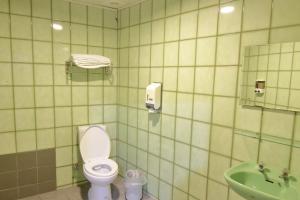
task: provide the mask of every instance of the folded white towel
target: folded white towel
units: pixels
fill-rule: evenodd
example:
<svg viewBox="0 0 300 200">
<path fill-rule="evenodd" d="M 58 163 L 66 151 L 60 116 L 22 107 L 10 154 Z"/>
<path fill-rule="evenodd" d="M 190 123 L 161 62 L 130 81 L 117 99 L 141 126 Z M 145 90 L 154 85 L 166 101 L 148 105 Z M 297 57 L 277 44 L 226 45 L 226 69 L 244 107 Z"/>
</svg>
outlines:
<svg viewBox="0 0 300 200">
<path fill-rule="evenodd" d="M 78 54 L 72 54 L 70 60 L 73 63 L 79 67 L 84 68 L 92 69 L 95 68 L 106 67 L 111 66 L 111 62 L 110 58 L 104 57 L 105 56 L 96 55 Z"/>
</svg>

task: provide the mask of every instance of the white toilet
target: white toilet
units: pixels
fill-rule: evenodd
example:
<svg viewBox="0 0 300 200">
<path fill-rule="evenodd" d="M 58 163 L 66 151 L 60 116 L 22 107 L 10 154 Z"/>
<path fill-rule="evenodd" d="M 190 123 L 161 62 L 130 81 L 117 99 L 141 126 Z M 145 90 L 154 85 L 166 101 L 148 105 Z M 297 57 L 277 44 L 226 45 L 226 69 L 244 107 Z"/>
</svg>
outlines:
<svg viewBox="0 0 300 200">
<path fill-rule="evenodd" d="M 106 131 L 106 127 L 103 125 L 89 125 L 85 126 L 79 126 L 78 129 L 79 134 L 80 150 L 82 158 L 84 162 L 83 169 L 84 174 L 87 179 L 91 184 L 91 188 L 89 189 L 88 196 L 89 200 L 111 200 L 111 190 L 110 185 L 116 178 L 118 174 L 118 167 L 117 163 L 109 158 L 111 148 L 110 139 Z"/>
</svg>

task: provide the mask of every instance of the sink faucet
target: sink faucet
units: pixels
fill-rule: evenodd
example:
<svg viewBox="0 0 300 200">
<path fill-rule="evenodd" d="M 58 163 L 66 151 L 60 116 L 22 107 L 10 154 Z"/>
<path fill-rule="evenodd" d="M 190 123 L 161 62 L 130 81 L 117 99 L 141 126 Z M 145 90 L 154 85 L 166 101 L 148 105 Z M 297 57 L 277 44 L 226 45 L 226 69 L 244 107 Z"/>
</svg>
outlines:
<svg viewBox="0 0 300 200">
<path fill-rule="evenodd" d="M 258 170 L 264 177 L 265 181 L 267 181 L 273 183 L 273 181 L 269 179 L 269 178 L 266 172 L 270 171 L 266 168 L 265 167 L 263 160 L 262 162 L 261 160 L 258 164 Z"/>
<path fill-rule="evenodd" d="M 263 160 L 262 162 L 261 160 L 258 164 L 258 168 L 259 172 L 264 173 L 265 169 Z"/>
<path fill-rule="evenodd" d="M 289 170 L 286 168 L 284 168 L 281 175 L 278 177 L 281 178 L 286 182 L 289 180 Z"/>
</svg>

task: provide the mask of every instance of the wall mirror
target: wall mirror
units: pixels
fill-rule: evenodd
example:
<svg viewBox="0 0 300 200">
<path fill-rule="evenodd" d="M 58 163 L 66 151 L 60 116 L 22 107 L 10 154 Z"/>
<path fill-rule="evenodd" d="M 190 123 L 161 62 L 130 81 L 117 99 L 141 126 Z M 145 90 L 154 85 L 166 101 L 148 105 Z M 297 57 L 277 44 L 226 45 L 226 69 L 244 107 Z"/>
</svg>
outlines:
<svg viewBox="0 0 300 200">
<path fill-rule="evenodd" d="M 253 46 L 249 46 L 245 48 L 243 68 L 242 69 L 242 75 L 243 77 L 241 87 L 241 104 L 249 106 L 259 106 L 267 108 L 296 111 L 300 111 L 300 42 L 292 42 L 290 43 L 283 43 Z"/>
</svg>

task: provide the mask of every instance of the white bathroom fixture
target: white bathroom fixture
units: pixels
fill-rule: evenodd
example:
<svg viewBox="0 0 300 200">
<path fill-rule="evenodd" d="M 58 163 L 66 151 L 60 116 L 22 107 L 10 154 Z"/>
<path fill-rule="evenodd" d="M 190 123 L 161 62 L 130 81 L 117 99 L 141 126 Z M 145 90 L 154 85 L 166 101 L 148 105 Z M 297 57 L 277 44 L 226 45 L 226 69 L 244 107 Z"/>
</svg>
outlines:
<svg viewBox="0 0 300 200">
<path fill-rule="evenodd" d="M 262 94 L 260 95 L 264 94 L 265 90 L 265 86 L 266 82 L 265 80 L 256 80 L 255 83 L 255 91 L 253 91 L 257 94 Z"/>
<path fill-rule="evenodd" d="M 118 174 L 118 167 L 117 163 L 109 158 L 111 148 L 110 139 L 106 131 L 106 127 L 103 125 L 88 125 L 84 126 L 79 126 L 78 128 L 80 148 L 80 152 L 83 160 L 84 161 L 83 170 L 84 175 L 91 184 L 91 188 L 89 189 L 88 196 L 88 200 L 112 200 L 110 184 L 115 180 Z"/>
<path fill-rule="evenodd" d="M 103 56 L 99 55 L 81 54 L 72 54 L 70 58 L 70 62 L 81 68 L 89 69 L 93 69 L 105 67 L 109 67 L 111 65 L 111 61 L 110 58 Z"/>
<path fill-rule="evenodd" d="M 163 84 L 154 82 L 147 86 L 146 91 L 145 104 L 146 106 L 149 110 L 149 112 L 154 113 L 158 112 L 160 110 L 161 106 L 161 95 L 162 85 Z"/>
<path fill-rule="evenodd" d="M 112 72 L 112 63 L 110 58 L 101 55 L 83 54 L 72 54 L 69 59 L 70 60 L 66 61 L 66 70 L 67 74 L 73 73 L 72 72 L 72 70 L 73 66 L 74 66 L 85 69 L 93 69 L 104 68 L 105 70 L 105 72 L 110 73 Z"/>
</svg>

